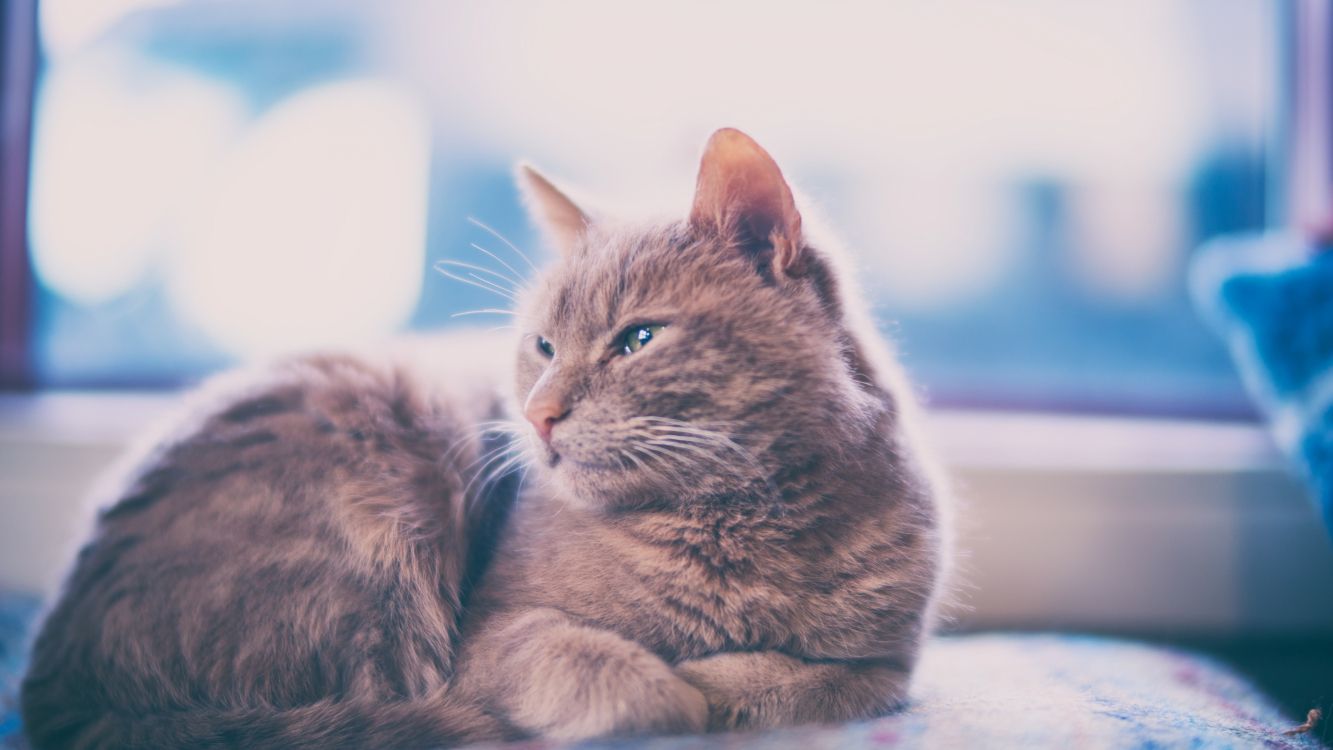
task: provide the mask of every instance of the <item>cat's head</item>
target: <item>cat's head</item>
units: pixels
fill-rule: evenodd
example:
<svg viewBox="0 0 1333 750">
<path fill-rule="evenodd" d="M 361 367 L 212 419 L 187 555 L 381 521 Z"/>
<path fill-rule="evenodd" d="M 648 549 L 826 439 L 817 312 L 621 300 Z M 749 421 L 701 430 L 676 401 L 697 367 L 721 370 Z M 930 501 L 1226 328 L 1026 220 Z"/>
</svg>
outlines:
<svg viewBox="0 0 1333 750">
<path fill-rule="evenodd" d="M 846 321 L 846 301 L 828 258 L 808 242 L 791 190 L 771 156 L 745 134 L 726 128 L 712 135 L 703 154 L 693 206 L 686 220 L 665 225 L 629 227 L 594 218 L 533 169 L 520 167 L 519 180 L 528 204 L 560 256 L 520 299 L 517 398 L 529 423 L 535 460 L 564 496 L 601 508 L 686 503 L 704 498 L 773 495 L 787 472 L 799 472 L 833 445 L 842 445 L 879 415 L 886 398 Z"/>
</svg>

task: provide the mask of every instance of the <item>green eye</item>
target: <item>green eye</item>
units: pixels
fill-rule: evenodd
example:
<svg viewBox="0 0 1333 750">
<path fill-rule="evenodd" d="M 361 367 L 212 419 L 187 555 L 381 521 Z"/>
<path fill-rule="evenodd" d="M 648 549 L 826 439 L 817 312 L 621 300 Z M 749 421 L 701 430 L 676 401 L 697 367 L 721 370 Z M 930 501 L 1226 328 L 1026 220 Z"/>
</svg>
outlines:
<svg viewBox="0 0 1333 750">
<path fill-rule="evenodd" d="M 652 341 L 654 337 L 662 332 L 666 325 L 647 325 L 635 326 L 626 331 L 622 339 L 622 353 L 627 355 L 635 353 Z"/>
<path fill-rule="evenodd" d="M 540 352 L 549 358 L 553 357 L 555 353 L 554 345 L 544 337 L 538 336 L 537 341 L 537 346 Z"/>
</svg>

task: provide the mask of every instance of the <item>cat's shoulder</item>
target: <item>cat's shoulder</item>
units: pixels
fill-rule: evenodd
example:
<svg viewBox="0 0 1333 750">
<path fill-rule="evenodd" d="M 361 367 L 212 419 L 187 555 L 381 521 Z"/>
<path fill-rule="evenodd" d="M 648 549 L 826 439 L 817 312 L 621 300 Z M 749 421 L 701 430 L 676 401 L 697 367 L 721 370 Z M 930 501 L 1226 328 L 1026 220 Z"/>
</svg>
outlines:
<svg viewBox="0 0 1333 750">
<path fill-rule="evenodd" d="M 218 374 L 182 396 L 177 405 L 142 434 L 130 451 L 104 477 L 93 497 L 94 508 L 116 501 L 135 478 L 190 457 L 220 456 L 230 459 L 244 449 L 290 462 L 304 454 L 311 464 L 334 461 L 344 454 L 366 456 L 376 450 L 388 460 L 403 453 L 390 447 L 446 448 L 461 436 L 474 434 L 480 423 L 503 416 L 512 345 L 503 338 L 470 330 L 399 338 L 379 346 L 289 354 Z"/>
</svg>

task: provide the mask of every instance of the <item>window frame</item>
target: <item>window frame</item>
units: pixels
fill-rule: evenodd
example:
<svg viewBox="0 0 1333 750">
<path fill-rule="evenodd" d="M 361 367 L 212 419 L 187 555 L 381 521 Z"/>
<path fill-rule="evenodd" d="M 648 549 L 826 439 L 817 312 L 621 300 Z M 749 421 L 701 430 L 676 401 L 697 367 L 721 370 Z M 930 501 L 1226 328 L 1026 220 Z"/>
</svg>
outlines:
<svg viewBox="0 0 1333 750">
<path fill-rule="evenodd" d="M 38 61 L 37 42 L 37 0 L 6 0 L 0 18 L 0 119 L 0 222 L 0 391 L 32 388 L 31 354 L 33 281 L 27 242 L 27 214 L 33 104 Z"/>
<path fill-rule="evenodd" d="M 1316 238 L 1333 241 L 1333 208 L 1310 193 L 1333 197 L 1333 98 L 1321 91 L 1311 97 L 1310 81 L 1333 82 L 1329 45 L 1333 35 L 1333 0 L 1280 0 L 1276 6 L 1280 79 L 1276 84 L 1277 95 L 1268 202 L 1273 226 L 1297 226 Z M 0 76 L 3 80 L 0 98 L 3 142 L 0 146 L 0 392 L 37 389 L 33 360 L 35 285 L 28 238 L 28 210 L 35 86 L 41 62 L 38 29 L 38 0 L 6 0 L 0 19 Z M 1096 414 L 1175 416 L 1218 419 L 1254 419 L 1258 414 L 1246 404 L 1232 409 L 1166 408 L 1159 402 L 1108 403 L 1083 399 L 1050 402 L 1039 399 L 951 394 L 937 405 L 949 407 Z"/>
</svg>

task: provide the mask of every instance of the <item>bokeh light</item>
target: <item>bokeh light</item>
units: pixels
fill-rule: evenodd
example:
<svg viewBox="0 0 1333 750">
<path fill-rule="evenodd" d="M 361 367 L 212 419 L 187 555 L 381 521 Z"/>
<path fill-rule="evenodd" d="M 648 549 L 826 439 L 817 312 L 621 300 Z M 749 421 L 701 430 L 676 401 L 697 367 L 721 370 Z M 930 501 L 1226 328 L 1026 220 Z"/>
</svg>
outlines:
<svg viewBox="0 0 1333 750">
<path fill-rule="evenodd" d="M 419 294 L 424 263 L 430 139 L 426 116 L 407 93 L 392 85 L 370 79 L 327 84 L 299 92 L 274 107 L 253 125 L 195 206 L 189 210 L 181 246 L 170 267 L 168 291 L 180 312 L 231 352 L 246 355 L 354 341 L 390 332 L 407 320 Z"/>
<path fill-rule="evenodd" d="M 187 202 L 216 163 L 242 121 L 243 106 L 231 88 L 199 75 L 148 61 L 130 54 L 105 51 L 74 65 L 56 67 L 45 81 L 37 110 L 38 127 L 34 141 L 30 229 L 34 251 L 33 261 L 39 280 L 53 291 L 81 305 L 95 305 L 130 290 L 150 268 Z"/>
</svg>

